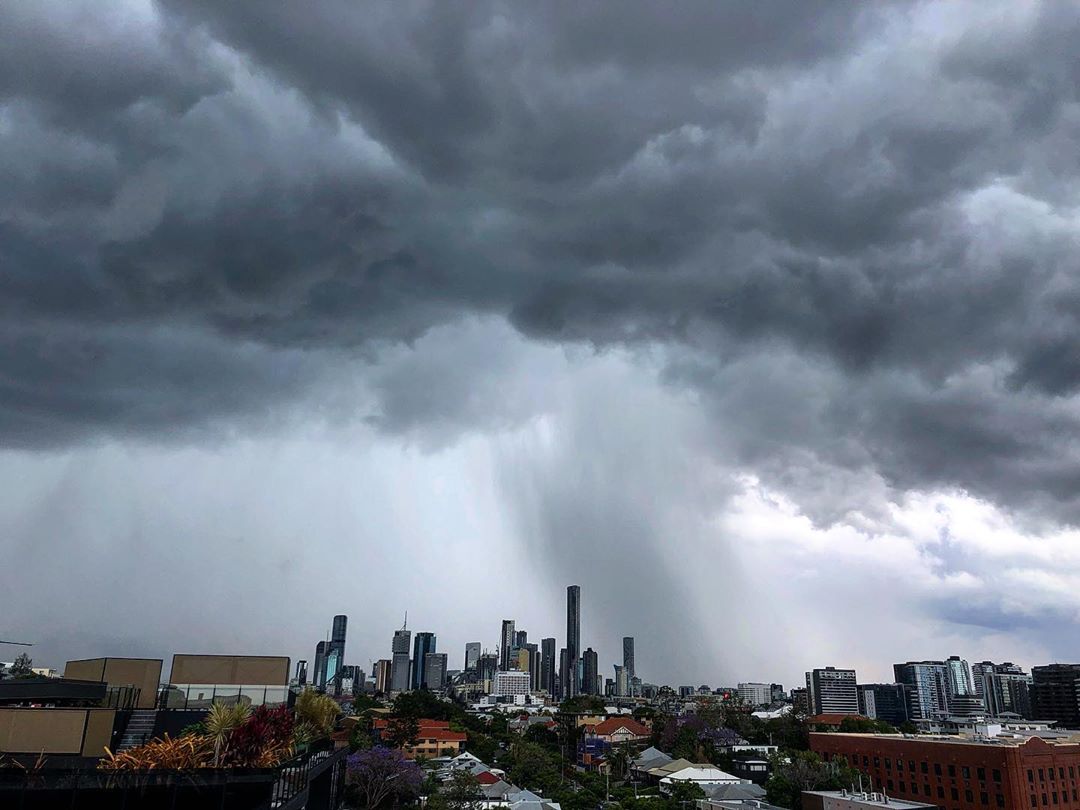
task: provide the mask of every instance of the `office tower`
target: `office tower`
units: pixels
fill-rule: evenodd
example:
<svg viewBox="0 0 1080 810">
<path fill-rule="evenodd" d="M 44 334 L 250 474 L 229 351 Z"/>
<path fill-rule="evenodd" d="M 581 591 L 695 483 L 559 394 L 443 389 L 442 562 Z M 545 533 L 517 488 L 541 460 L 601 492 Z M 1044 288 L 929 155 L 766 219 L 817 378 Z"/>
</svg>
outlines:
<svg viewBox="0 0 1080 810">
<path fill-rule="evenodd" d="M 945 662 L 948 679 L 949 696 L 977 694 L 973 682 L 971 669 L 967 661 L 957 656 L 950 656 Z"/>
<path fill-rule="evenodd" d="M 316 646 L 312 679 L 313 686 L 317 689 L 324 689 L 325 685 L 326 659 L 327 649 L 330 644 L 326 641 L 319 641 Z"/>
<path fill-rule="evenodd" d="M 626 670 L 628 679 L 632 680 L 636 675 L 635 664 L 634 641 L 634 637 L 623 637 L 623 666 Z"/>
<path fill-rule="evenodd" d="M 326 690 L 335 695 L 339 695 L 341 691 L 345 654 L 347 623 L 347 615 L 337 615 L 333 618 L 330 642 L 328 648 L 328 658 L 332 651 L 336 662 L 335 670 L 332 675 L 328 672 L 326 680 Z"/>
<path fill-rule="evenodd" d="M 805 716 L 811 714 L 810 709 L 808 691 L 805 687 L 793 687 L 790 692 L 794 712 L 798 715 Z"/>
<path fill-rule="evenodd" d="M 737 685 L 737 693 L 740 700 L 752 707 L 766 706 L 772 701 L 772 693 L 770 684 L 753 682 L 744 682 Z"/>
<path fill-rule="evenodd" d="M 782 684 L 774 683 L 770 685 L 770 695 L 772 703 L 779 703 L 783 702 L 786 696 L 785 691 Z"/>
<path fill-rule="evenodd" d="M 881 720 L 897 727 L 908 720 L 908 704 L 905 684 L 893 683 L 895 684 L 863 684 L 858 686 L 859 713 L 869 718 Z"/>
<path fill-rule="evenodd" d="M 858 714 L 858 698 L 856 686 L 856 675 L 854 670 L 828 667 L 822 669 L 815 669 L 806 673 L 807 691 L 811 714 L 815 715 L 826 714 Z"/>
<path fill-rule="evenodd" d="M 504 620 L 502 622 L 499 651 L 499 667 L 504 671 L 509 670 L 511 658 L 511 650 L 514 645 L 515 635 L 515 624 L 514 620 Z"/>
<path fill-rule="evenodd" d="M 532 691 L 538 691 L 540 688 L 541 656 L 538 644 L 525 644 L 524 648 L 528 654 L 528 670 L 530 674 L 530 687 Z"/>
<path fill-rule="evenodd" d="M 919 661 L 894 664 L 894 680 L 907 686 L 908 718 L 912 721 L 938 719 L 949 715 L 949 679 L 948 668 L 944 661 Z"/>
<path fill-rule="evenodd" d="M 531 672 L 530 652 L 527 648 L 519 649 L 515 648 L 513 658 L 511 662 L 511 669 L 527 673 Z"/>
<path fill-rule="evenodd" d="M 385 694 L 391 692 L 392 661 L 387 659 L 381 659 L 375 662 L 373 675 L 375 682 L 375 692 Z"/>
<path fill-rule="evenodd" d="M 295 674 L 295 678 L 298 685 L 303 686 L 307 683 L 307 660 L 301 660 L 297 662 Z"/>
<path fill-rule="evenodd" d="M 466 644 L 465 653 L 465 672 L 476 671 L 481 653 L 481 642 L 470 642 Z"/>
<path fill-rule="evenodd" d="M 580 638 L 580 586 L 572 585 L 567 587 L 567 624 L 566 645 L 568 666 L 567 670 L 570 676 L 563 686 L 564 698 L 570 698 L 576 695 L 580 689 L 576 671 L 581 653 Z"/>
<path fill-rule="evenodd" d="M 406 691 L 410 688 L 410 660 L 411 632 L 404 628 L 394 632 L 392 651 L 391 691 L 397 692 Z"/>
<path fill-rule="evenodd" d="M 478 664 L 478 681 L 483 688 L 490 690 L 493 681 L 499 664 L 499 657 L 493 654 L 485 653 L 481 655 Z"/>
<path fill-rule="evenodd" d="M 415 690 L 423 687 L 425 659 L 427 654 L 436 652 L 436 638 L 434 633 L 426 632 L 418 632 L 415 636 L 413 642 L 412 674 L 411 683 L 411 688 Z"/>
<path fill-rule="evenodd" d="M 614 679 L 610 678 L 605 678 L 604 697 L 612 697 L 616 696 L 616 683 Z"/>
<path fill-rule="evenodd" d="M 442 690 L 446 686 L 447 657 L 446 653 L 427 652 L 423 659 L 423 675 L 421 683 L 422 688 L 438 691 Z"/>
<path fill-rule="evenodd" d="M 614 677 L 615 686 L 615 690 L 614 694 L 619 697 L 624 697 L 629 695 L 629 681 L 627 677 L 627 672 L 625 666 L 614 664 L 615 678 Z"/>
<path fill-rule="evenodd" d="M 582 657 L 583 663 L 582 694 L 591 695 L 596 695 L 600 694 L 601 686 L 599 679 L 598 664 L 598 654 L 590 647 L 584 651 Z"/>
<path fill-rule="evenodd" d="M 571 671 L 567 649 L 564 647 L 560 648 L 559 659 L 559 672 L 558 676 L 559 682 L 559 690 L 560 698 L 565 701 L 568 689 L 568 681 L 571 677 Z"/>
<path fill-rule="evenodd" d="M 1051 664 L 1032 667 L 1032 683 L 1030 689 L 1033 719 L 1040 720 L 1056 720 L 1059 728 L 1076 729 L 1080 728 L 1080 700 L 1078 700 L 1078 688 L 1080 688 L 1080 664 Z"/>
<path fill-rule="evenodd" d="M 340 656 L 340 652 L 338 648 L 331 643 L 328 645 L 326 655 L 324 661 L 325 663 L 324 688 L 327 693 L 336 695 L 340 692 L 341 670 L 343 665 Z"/>
<path fill-rule="evenodd" d="M 556 697 L 555 684 L 557 671 L 556 644 L 555 638 L 544 638 L 541 642 L 541 652 L 542 658 L 541 663 L 540 688 L 547 691 L 552 698 Z"/>
<path fill-rule="evenodd" d="M 498 696 L 512 696 L 527 695 L 529 691 L 529 676 L 527 672 L 515 671 L 500 671 L 495 674 L 493 682 L 492 694 Z"/>
<path fill-rule="evenodd" d="M 972 665 L 973 680 L 976 692 L 983 701 L 987 715 L 993 717 L 1014 714 L 1022 718 L 1033 718 L 1030 694 L 1031 676 L 1023 672 L 1022 668 L 1010 662 L 999 664 L 985 661 Z"/>
<path fill-rule="evenodd" d="M 528 642 L 527 631 L 523 630 L 517 630 L 514 635 L 514 644 L 515 648 L 520 649 L 525 648 Z"/>
</svg>

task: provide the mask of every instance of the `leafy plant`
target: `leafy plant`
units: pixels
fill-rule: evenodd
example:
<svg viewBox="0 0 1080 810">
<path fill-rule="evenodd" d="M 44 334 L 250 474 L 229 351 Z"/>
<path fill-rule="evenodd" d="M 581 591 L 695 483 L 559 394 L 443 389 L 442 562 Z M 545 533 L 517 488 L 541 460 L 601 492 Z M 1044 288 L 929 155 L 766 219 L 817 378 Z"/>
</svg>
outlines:
<svg viewBox="0 0 1080 810">
<path fill-rule="evenodd" d="M 199 769 L 213 766 L 213 740 L 208 736 L 190 735 L 173 739 L 166 733 L 161 739 L 156 738 L 144 744 L 115 754 L 109 748 L 105 749 L 106 755 L 100 762 L 98 767 L 103 770 Z"/>
<path fill-rule="evenodd" d="M 380 746 L 350 755 L 346 762 L 346 778 L 348 787 L 355 800 L 364 808 L 374 808 L 390 796 L 408 797 L 416 794 L 423 782 L 423 775 L 419 765 L 405 758 L 400 751 Z"/>
<path fill-rule="evenodd" d="M 327 735 L 334 729 L 338 717 L 341 711 L 339 704 L 329 696 L 318 692 L 313 689 L 306 689 L 297 696 L 294 708 L 298 722 L 306 722 L 323 735 Z"/>
<path fill-rule="evenodd" d="M 252 712 L 249 705 L 240 703 L 228 705 L 215 701 L 203 721 L 205 733 L 214 740 L 214 765 L 218 766 L 221 761 L 222 749 L 229 739 L 233 731 L 247 721 Z"/>
<path fill-rule="evenodd" d="M 271 708 L 264 705 L 257 708 L 246 721 L 234 729 L 229 735 L 227 751 L 223 759 L 223 764 L 241 767 L 270 767 L 288 758 L 293 752 L 294 717 L 285 705 Z"/>
</svg>

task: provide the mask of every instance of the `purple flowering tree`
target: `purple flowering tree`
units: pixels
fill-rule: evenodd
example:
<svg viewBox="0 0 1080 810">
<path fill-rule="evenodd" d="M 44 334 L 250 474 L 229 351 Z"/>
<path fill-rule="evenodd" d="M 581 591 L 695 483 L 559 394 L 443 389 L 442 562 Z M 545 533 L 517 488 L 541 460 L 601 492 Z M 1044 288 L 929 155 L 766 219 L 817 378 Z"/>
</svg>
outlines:
<svg viewBox="0 0 1080 810">
<path fill-rule="evenodd" d="M 405 797 L 417 794 L 423 781 L 422 769 L 414 762 L 405 758 L 399 750 L 378 746 L 372 748 L 354 753 L 347 758 L 347 782 L 360 806 L 369 810 L 377 807 L 391 796 Z"/>
</svg>

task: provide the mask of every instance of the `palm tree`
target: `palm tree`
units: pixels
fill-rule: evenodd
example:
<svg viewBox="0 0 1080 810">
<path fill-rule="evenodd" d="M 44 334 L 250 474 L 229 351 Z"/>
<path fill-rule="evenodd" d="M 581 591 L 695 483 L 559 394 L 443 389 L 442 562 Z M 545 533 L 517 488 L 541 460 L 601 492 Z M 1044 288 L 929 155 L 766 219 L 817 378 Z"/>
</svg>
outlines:
<svg viewBox="0 0 1080 810">
<path fill-rule="evenodd" d="M 207 733 L 214 741 L 214 766 L 219 767 L 222 748 L 232 731 L 246 721 L 251 712 L 250 705 L 241 703 L 226 705 L 215 701 L 212 705 L 208 714 L 203 722 Z"/>
</svg>

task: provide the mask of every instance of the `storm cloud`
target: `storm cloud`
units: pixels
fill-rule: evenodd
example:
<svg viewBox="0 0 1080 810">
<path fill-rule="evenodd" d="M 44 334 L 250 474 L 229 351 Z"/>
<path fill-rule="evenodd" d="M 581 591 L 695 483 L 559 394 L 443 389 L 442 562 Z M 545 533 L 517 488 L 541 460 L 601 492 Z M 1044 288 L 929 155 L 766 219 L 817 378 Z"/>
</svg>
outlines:
<svg viewBox="0 0 1080 810">
<path fill-rule="evenodd" d="M 753 648 L 754 625 L 724 640 L 761 671 L 747 673 L 725 655 L 682 649 L 664 630 L 683 620 L 690 635 L 739 610 L 764 566 L 752 536 L 812 576 L 814 536 L 840 544 L 829 552 L 850 577 L 876 583 L 882 561 L 863 544 L 911 555 L 912 578 L 891 584 L 941 639 L 982 628 L 986 656 L 1011 628 L 1034 632 L 1013 655 L 1064 654 L 1052 628 L 1080 608 L 1053 583 L 1031 584 L 1029 557 L 1010 561 L 1016 578 L 984 568 L 977 554 L 947 553 L 932 516 L 956 499 L 1013 527 L 1030 553 L 1069 537 L 1080 514 L 1080 274 L 1079 270 L 1080 13 L 1068 3 L 563 3 L 281 3 L 133 2 L 5 4 L 0 13 L 0 443 L 9 450 L 7 470 L 131 446 L 142 465 L 171 467 L 178 452 L 236 454 L 238 443 L 292 442 L 315 431 L 441 463 L 460 456 L 463 477 L 492 485 L 479 554 L 510 546 L 547 572 L 553 620 L 562 585 L 585 576 L 585 605 L 612 638 L 638 630 L 655 665 L 765 679 L 780 660 Z M 17 549 L 53 542 L 21 505 L 5 520 Z M 790 593 L 789 610 L 829 601 L 821 583 Z M 778 607 L 767 624 L 795 645 L 803 639 Z M 788 537 L 753 527 L 766 506 Z M 1032 602 L 1004 596 L 1022 585 L 1043 594 Z M 818 638 L 816 649 L 844 654 L 845 644 Z"/>
</svg>

